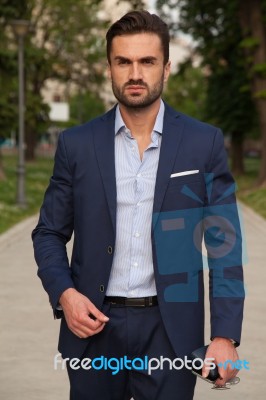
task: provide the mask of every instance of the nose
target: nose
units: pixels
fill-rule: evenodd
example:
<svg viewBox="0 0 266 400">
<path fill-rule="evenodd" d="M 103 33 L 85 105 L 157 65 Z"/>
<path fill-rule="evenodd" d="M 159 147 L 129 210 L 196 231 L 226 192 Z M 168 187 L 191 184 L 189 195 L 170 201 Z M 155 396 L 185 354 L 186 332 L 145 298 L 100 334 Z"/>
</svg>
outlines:
<svg viewBox="0 0 266 400">
<path fill-rule="evenodd" d="M 130 74 L 129 78 L 133 80 L 137 80 L 142 79 L 142 70 L 140 64 L 137 62 L 133 62 L 131 65 Z"/>
</svg>

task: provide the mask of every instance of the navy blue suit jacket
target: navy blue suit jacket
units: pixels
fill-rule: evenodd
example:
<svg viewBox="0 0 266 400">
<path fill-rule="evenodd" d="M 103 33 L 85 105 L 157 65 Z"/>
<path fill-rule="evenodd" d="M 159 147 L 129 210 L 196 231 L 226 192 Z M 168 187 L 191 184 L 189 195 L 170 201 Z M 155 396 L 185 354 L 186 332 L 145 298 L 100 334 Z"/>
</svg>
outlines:
<svg viewBox="0 0 266 400">
<path fill-rule="evenodd" d="M 204 228 L 204 221 L 210 222 L 207 231 L 210 249 L 220 248 L 230 235 L 230 228 L 235 227 L 230 251 L 209 257 L 210 276 L 211 336 L 229 337 L 239 342 L 242 322 L 243 302 L 241 254 L 241 242 L 232 177 L 228 170 L 222 133 L 216 128 L 174 111 L 166 104 L 161 148 L 155 188 L 151 237 L 153 248 L 154 271 L 160 310 L 167 333 L 175 351 L 178 356 L 187 354 L 204 343 L 204 298 L 202 256 L 199 247 Z M 62 317 L 59 342 L 59 350 L 64 357 L 79 357 L 91 339 L 80 339 L 69 330 L 62 313 L 56 310 L 59 298 L 63 291 L 72 286 L 90 299 L 101 310 L 110 274 L 115 246 L 116 228 L 116 185 L 114 155 L 114 132 L 115 112 L 113 108 L 105 114 L 83 125 L 67 130 L 60 135 L 56 153 L 54 170 L 41 208 L 39 222 L 32 234 L 39 276 L 48 295 L 56 317 Z M 222 228 L 228 231 L 218 235 L 211 219 L 218 213 L 221 219 L 232 221 Z M 73 253 L 70 264 L 67 257 L 66 245 L 74 232 Z M 194 170 L 200 172 L 189 175 L 169 176 L 179 172 Z"/>
</svg>

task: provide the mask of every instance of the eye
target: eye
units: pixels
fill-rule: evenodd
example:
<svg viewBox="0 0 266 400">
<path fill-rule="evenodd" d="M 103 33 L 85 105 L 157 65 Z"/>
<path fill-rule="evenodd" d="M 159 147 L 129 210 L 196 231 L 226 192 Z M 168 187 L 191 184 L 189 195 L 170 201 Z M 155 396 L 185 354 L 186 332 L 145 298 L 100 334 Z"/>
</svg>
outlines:
<svg viewBox="0 0 266 400">
<path fill-rule="evenodd" d="M 119 60 L 118 61 L 118 65 L 126 65 L 130 64 L 130 61 L 126 59 L 121 59 Z"/>
<path fill-rule="evenodd" d="M 154 60 L 149 58 L 145 59 L 144 60 L 143 58 L 142 63 L 148 65 L 153 65 L 154 64 Z"/>
</svg>

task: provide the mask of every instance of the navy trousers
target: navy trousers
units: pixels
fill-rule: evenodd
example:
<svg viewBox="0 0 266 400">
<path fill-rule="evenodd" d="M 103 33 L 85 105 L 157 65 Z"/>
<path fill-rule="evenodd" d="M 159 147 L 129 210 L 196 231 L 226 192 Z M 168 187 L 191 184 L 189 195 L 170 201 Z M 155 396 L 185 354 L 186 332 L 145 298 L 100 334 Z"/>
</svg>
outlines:
<svg viewBox="0 0 266 400">
<path fill-rule="evenodd" d="M 164 328 L 158 306 L 148 307 L 127 307 L 105 304 L 103 311 L 110 319 L 102 332 L 91 337 L 86 350 L 83 356 L 85 368 L 73 369 L 67 364 L 70 383 L 70 400 L 128 400 L 132 398 L 136 400 L 192 400 L 196 381 L 196 377 L 186 368 L 171 370 L 168 361 L 163 362 L 163 368 L 159 367 L 152 371 L 145 370 L 145 360 L 162 357 L 173 360 L 178 357 L 173 351 Z M 116 360 L 121 358 L 125 360 L 126 355 L 126 360 L 130 360 L 131 364 L 127 363 L 127 368 Z M 97 369 L 93 368 L 86 359 L 94 360 L 94 365 Z M 155 361 L 151 364 L 155 367 L 159 363 Z M 108 369 L 107 359 L 110 363 Z"/>
</svg>

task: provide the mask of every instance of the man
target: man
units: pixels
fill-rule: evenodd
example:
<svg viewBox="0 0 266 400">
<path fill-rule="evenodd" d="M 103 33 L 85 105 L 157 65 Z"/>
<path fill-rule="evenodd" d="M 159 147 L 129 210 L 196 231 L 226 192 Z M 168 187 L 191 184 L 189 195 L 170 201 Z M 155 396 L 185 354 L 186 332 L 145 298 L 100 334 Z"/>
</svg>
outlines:
<svg viewBox="0 0 266 400">
<path fill-rule="evenodd" d="M 145 11 L 135 11 L 127 14 L 111 26 L 107 34 L 108 71 L 118 105 L 104 115 L 84 125 L 70 129 L 61 134 L 55 158 L 54 171 L 41 209 L 39 222 L 33 233 L 35 256 L 39 267 L 38 274 L 49 296 L 55 317 L 62 317 L 59 344 L 59 351 L 67 358 L 72 400 L 109 399 L 189 400 L 193 398 L 195 378 L 189 369 L 170 368 L 166 360 L 163 367 L 150 372 L 140 366 L 145 357 L 172 360 L 189 356 L 192 351 L 204 344 L 204 320 L 202 256 L 200 250 L 203 225 L 209 248 L 211 324 L 211 342 L 207 356 L 214 357 L 216 363 L 238 359 L 234 344 L 239 344 L 243 309 L 243 294 L 236 282 L 242 285 L 242 269 L 238 262 L 241 249 L 232 178 L 228 170 L 221 132 L 215 128 L 174 111 L 161 100 L 161 94 L 170 72 L 169 49 L 169 33 L 166 25 L 160 18 Z M 220 379 L 216 382 L 221 385 L 235 375 L 235 370 L 219 368 Z M 94 368 L 73 367 L 72 358 L 90 362 L 95 359 Z M 74 244 L 70 268 L 65 247 L 74 231 Z M 103 364 L 103 359 L 108 360 L 124 359 L 124 363 L 115 374 L 111 363 Z M 212 226 L 223 224 L 223 235 L 218 234 Z M 226 250 L 216 250 L 223 248 L 223 236 Z"/>
</svg>

